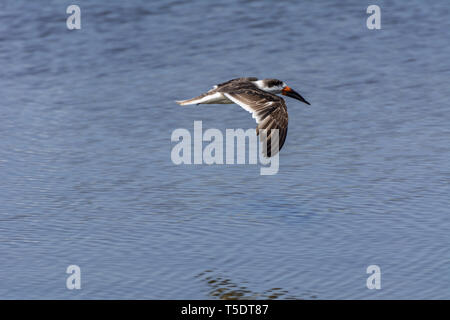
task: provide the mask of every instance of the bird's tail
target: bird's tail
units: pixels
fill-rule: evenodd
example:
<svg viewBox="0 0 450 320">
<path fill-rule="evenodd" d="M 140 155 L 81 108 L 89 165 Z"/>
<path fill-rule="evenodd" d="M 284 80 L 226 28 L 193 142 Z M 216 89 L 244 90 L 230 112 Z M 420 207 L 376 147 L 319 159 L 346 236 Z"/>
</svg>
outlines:
<svg viewBox="0 0 450 320">
<path fill-rule="evenodd" d="M 175 102 L 182 106 L 187 105 L 193 105 L 202 103 L 204 99 L 203 99 L 206 95 L 207 94 L 203 94 L 199 96 L 191 99 L 183 100 L 179 100 Z"/>
</svg>

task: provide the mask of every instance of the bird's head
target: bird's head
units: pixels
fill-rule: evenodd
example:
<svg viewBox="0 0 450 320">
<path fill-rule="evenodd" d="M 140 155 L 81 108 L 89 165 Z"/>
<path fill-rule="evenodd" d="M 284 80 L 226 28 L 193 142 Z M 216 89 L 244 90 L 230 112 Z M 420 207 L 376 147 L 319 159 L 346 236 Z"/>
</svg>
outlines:
<svg viewBox="0 0 450 320">
<path fill-rule="evenodd" d="M 303 98 L 300 94 L 288 86 L 283 81 L 276 79 L 263 79 L 265 80 L 260 80 L 254 81 L 255 85 L 260 89 L 267 92 L 274 94 L 281 94 L 301 101 L 309 105 L 311 104 Z"/>
</svg>

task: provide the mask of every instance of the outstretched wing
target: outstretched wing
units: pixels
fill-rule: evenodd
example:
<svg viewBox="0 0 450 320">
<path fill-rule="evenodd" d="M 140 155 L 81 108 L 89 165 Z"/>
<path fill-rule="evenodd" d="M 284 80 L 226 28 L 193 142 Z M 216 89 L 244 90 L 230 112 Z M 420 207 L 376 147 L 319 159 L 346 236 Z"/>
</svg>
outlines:
<svg viewBox="0 0 450 320">
<path fill-rule="evenodd" d="M 282 147 L 286 139 L 288 127 L 288 115 L 285 101 L 280 97 L 270 93 L 268 93 L 257 88 L 249 88 L 232 90 L 228 92 L 222 92 L 226 97 L 252 114 L 252 116 L 258 124 L 256 129 L 258 136 L 261 130 L 266 130 L 267 139 L 264 139 L 264 135 L 260 135 L 261 141 L 263 141 L 265 147 L 263 151 L 266 156 L 270 157 L 276 154 Z M 278 129 L 278 139 L 275 139 L 272 143 L 272 137 L 275 136 L 274 129 Z"/>
<path fill-rule="evenodd" d="M 219 84 L 214 87 L 218 88 L 223 87 L 229 85 L 229 84 L 233 84 L 245 82 L 257 81 L 259 79 L 255 77 L 240 77 L 242 78 L 238 78 L 232 79 L 230 80 Z"/>
</svg>

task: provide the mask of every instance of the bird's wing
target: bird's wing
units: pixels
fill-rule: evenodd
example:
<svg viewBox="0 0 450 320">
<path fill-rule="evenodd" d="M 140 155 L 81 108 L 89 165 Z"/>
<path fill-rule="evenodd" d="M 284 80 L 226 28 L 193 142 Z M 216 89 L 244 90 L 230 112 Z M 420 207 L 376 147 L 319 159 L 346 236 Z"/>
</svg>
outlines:
<svg viewBox="0 0 450 320">
<path fill-rule="evenodd" d="M 226 86 L 230 84 L 240 83 L 245 82 L 257 81 L 259 79 L 255 77 L 240 77 L 242 78 L 238 78 L 232 79 L 230 80 L 219 84 L 215 86 L 217 88 Z"/>
<path fill-rule="evenodd" d="M 267 134 L 267 141 L 262 145 L 266 147 L 263 150 L 264 154 L 270 157 L 276 154 L 282 147 L 286 139 L 288 127 L 288 117 L 287 108 L 284 100 L 280 97 L 256 88 L 248 88 L 231 90 L 227 92 L 222 92 L 226 97 L 252 114 L 258 125 L 256 129 L 258 136 L 260 131 L 265 129 Z M 278 129 L 278 133 L 279 137 L 278 141 L 273 140 L 273 145 L 271 149 L 272 134 L 274 129 Z M 264 136 L 259 136 L 263 142 Z"/>
<path fill-rule="evenodd" d="M 233 86 L 237 85 L 239 83 L 240 85 L 245 84 L 243 85 L 252 86 L 253 88 L 254 84 L 250 82 L 255 81 L 256 81 L 259 79 L 255 77 L 240 77 L 242 78 L 237 78 L 212 86 L 214 87 L 207 92 L 216 92 L 218 88 L 219 89 L 223 89 L 224 87 Z"/>
</svg>

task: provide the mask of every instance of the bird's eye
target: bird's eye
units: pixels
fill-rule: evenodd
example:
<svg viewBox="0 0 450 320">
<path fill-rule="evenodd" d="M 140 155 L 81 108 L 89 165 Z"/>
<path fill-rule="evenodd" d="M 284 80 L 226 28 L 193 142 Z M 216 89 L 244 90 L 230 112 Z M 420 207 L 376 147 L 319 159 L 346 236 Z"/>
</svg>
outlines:
<svg viewBox="0 0 450 320">
<path fill-rule="evenodd" d="M 279 80 L 271 80 L 271 82 L 270 80 L 268 84 L 269 86 L 270 87 L 278 87 L 282 85 L 282 82 Z"/>
</svg>

